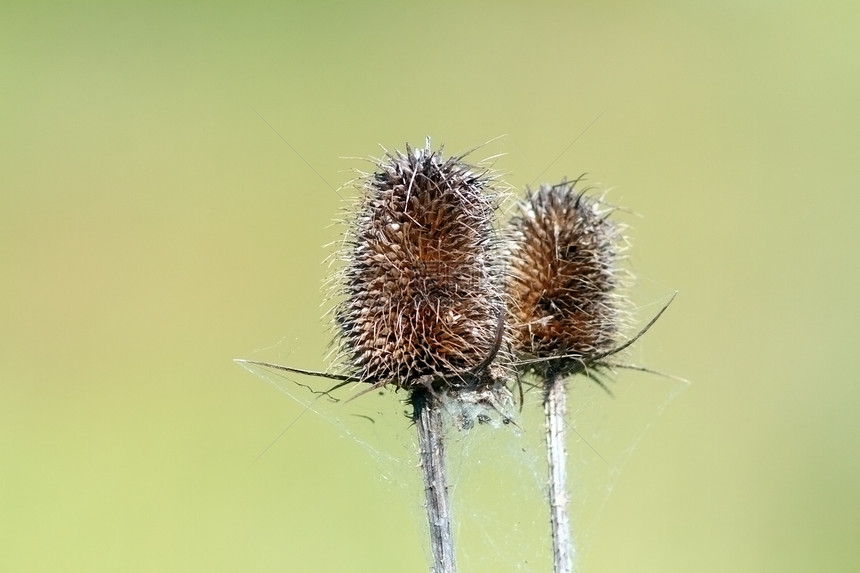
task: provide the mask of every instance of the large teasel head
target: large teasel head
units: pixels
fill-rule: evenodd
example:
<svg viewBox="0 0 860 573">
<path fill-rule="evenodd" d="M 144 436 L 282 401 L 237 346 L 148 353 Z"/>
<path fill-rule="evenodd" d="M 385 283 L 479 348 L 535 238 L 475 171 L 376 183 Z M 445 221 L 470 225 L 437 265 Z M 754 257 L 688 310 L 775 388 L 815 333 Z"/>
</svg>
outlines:
<svg viewBox="0 0 860 573">
<path fill-rule="evenodd" d="M 622 314 L 617 291 L 625 274 L 617 267 L 624 243 L 623 228 L 609 219 L 613 209 L 601 201 L 576 188 L 578 181 L 564 181 L 556 185 L 542 185 L 537 191 L 531 192 L 518 204 L 519 213 L 511 220 L 508 230 L 508 265 L 509 327 L 514 349 L 527 367 L 547 378 L 571 374 L 593 366 L 617 347 Z"/>
<path fill-rule="evenodd" d="M 499 246 L 492 224 L 498 201 L 489 170 L 476 168 L 464 162 L 462 156 L 444 158 L 440 150 L 431 150 L 429 143 L 423 148 L 390 153 L 376 163 L 374 172 L 362 176 L 357 209 L 349 216 L 349 230 L 340 256 L 345 264 L 337 286 L 341 300 L 334 310 L 341 361 L 354 377 L 378 386 L 391 385 L 409 390 L 427 386 L 435 390 L 491 384 L 490 366 L 503 343 L 504 297 L 496 251 Z"/>
</svg>

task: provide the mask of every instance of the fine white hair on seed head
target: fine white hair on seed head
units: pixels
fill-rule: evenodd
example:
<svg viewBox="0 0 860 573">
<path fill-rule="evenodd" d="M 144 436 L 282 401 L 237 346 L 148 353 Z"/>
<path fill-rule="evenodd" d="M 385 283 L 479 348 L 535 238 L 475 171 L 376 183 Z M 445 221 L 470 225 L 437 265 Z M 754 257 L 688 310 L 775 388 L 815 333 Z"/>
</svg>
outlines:
<svg viewBox="0 0 860 573">
<path fill-rule="evenodd" d="M 619 265 L 626 246 L 625 227 L 609 218 L 615 210 L 603 200 L 577 188 L 578 180 L 551 185 L 542 185 L 538 190 L 528 193 L 518 204 L 519 213 L 513 217 L 508 227 L 508 274 L 507 283 L 509 328 L 514 350 L 522 356 L 545 360 L 531 363 L 529 369 L 545 375 L 549 373 L 565 375 L 590 365 L 617 346 L 626 314 L 621 291 L 630 277 Z"/>
<path fill-rule="evenodd" d="M 390 384 L 398 388 L 412 389 L 432 383 L 435 389 L 490 383 L 498 367 L 492 359 L 503 347 L 504 296 L 499 243 L 493 221 L 500 197 L 492 171 L 465 163 L 464 156 L 444 157 L 441 149 L 434 150 L 428 141 L 424 147 L 388 152 L 376 162 L 373 172 L 357 179 L 360 194 L 347 220 L 348 230 L 337 255 L 343 266 L 333 284 L 339 301 L 333 309 L 338 356 L 345 369 L 356 378 L 378 386 Z"/>
</svg>

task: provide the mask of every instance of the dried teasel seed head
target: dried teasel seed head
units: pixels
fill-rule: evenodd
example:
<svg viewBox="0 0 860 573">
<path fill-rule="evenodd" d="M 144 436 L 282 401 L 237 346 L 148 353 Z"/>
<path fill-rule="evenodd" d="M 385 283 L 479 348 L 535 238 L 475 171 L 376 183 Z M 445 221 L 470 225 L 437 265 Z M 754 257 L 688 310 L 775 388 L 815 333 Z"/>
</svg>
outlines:
<svg viewBox="0 0 860 573">
<path fill-rule="evenodd" d="M 441 150 L 431 150 L 429 143 L 423 148 L 391 153 L 376 163 L 375 172 L 363 178 L 359 203 L 350 224 L 345 246 L 340 255 L 345 265 L 339 284 L 342 301 L 335 309 L 341 359 L 358 379 L 380 386 L 390 384 L 411 390 L 422 386 L 441 389 L 479 385 L 490 377 L 489 365 L 500 346 L 504 316 L 504 293 L 500 283 L 496 251 L 498 244 L 491 222 L 498 203 L 487 170 L 479 170 L 462 161 L 463 156 L 443 158 Z"/>
<path fill-rule="evenodd" d="M 530 363 L 529 369 L 545 375 L 552 374 L 566 375 L 584 368 L 605 355 L 616 346 L 620 319 L 616 290 L 620 283 L 621 273 L 617 266 L 623 241 L 622 228 L 608 219 L 612 208 L 576 189 L 577 181 L 564 181 L 556 185 L 543 185 L 519 203 L 520 214 L 512 219 L 509 228 L 508 276 L 509 326 L 515 351 L 526 357 L 551 360 Z"/>
</svg>

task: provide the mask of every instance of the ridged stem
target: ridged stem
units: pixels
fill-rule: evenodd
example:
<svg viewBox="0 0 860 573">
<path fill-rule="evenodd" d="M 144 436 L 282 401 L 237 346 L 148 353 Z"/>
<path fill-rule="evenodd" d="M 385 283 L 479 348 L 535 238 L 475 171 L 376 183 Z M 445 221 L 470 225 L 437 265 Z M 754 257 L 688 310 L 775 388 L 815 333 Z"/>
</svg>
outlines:
<svg viewBox="0 0 860 573">
<path fill-rule="evenodd" d="M 412 393 L 411 399 L 414 411 L 414 419 L 418 432 L 419 459 L 424 481 L 426 508 L 429 526 L 433 564 L 432 573 L 456 573 L 457 569 L 455 559 L 450 505 L 445 460 L 442 411 L 439 397 L 427 390 L 418 390 Z"/>
<path fill-rule="evenodd" d="M 566 387 L 561 377 L 552 374 L 546 381 L 546 391 L 544 404 L 546 423 L 546 434 L 549 477 L 549 502 L 552 533 L 554 573 L 570 573 L 574 572 L 575 550 L 572 538 L 568 511 L 569 497 L 567 487 L 566 454 L 566 433 L 565 429 L 566 409 Z"/>
</svg>

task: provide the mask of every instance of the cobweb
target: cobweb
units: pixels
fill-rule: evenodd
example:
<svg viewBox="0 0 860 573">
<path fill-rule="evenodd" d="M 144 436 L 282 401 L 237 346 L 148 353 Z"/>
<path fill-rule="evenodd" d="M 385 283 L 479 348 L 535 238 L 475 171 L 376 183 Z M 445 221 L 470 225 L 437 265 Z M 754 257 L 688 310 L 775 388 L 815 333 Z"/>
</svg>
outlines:
<svg viewBox="0 0 860 573">
<path fill-rule="evenodd" d="M 464 409 L 455 403 L 446 409 L 446 447 L 458 564 L 463 571 L 552 571 L 546 476 L 547 472 L 541 390 L 530 386 L 531 380 L 524 379 L 524 402 L 515 404 L 509 414 L 514 422 L 506 424 L 469 409 L 465 415 L 477 423 L 463 424 Z M 685 381 L 644 372 L 620 370 L 610 379 L 611 395 L 583 375 L 567 380 L 568 395 L 567 442 L 571 522 L 578 563 L 593 543 L 592 532 L 627 460 L 649 427 L 685 386 Z M 383 389 L 349 400 L 366 387 L 347 385 L 327 394 L 334 381 L 277 371 L 240 361 L 244 367 L 306 407 L 301 416 L 320 415 L 342 435 L 364 447 L 377 462 L 380 477 L 396 487 L 407 487 L 414 502 L 414 518 L 424 525 L 423 494 L 417 467 L 416 443 L 406 393 Z"/>
</svg>

